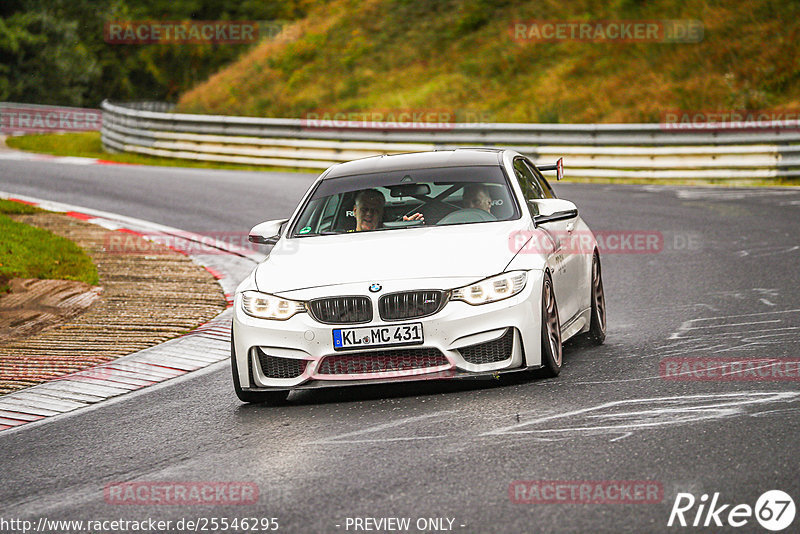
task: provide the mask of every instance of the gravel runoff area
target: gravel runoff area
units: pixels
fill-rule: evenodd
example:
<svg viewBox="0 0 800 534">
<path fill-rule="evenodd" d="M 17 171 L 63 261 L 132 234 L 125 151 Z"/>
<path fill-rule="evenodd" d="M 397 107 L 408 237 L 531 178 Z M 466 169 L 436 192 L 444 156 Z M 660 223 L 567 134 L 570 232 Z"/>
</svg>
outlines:
<svg viewBox="0 0 800 534">
<path fill-rule="evenodd" d="M 88 253 L 97 267 L 99 278 L 99 291 L 95 287 L 93 293 L 99 295 L 84 312 L 54 325 L 43 325 L 34 332 L 23 323 L 18 326 L 23 335 L 14 335 L 13 329 L 4 329 L 4 335 L 0 340 L 0 394 L 5 394 L 73 373 L 158 344 L 186 333 L 218 315 L 227 305 L 223 291 L 211 273 L 181 253 L 145 240 L 138 235 L 109 230 L 64 214 L 45 212 L 36 214 L 11 216 L 14 220 L 49 230 L 75 242 Z M 12 293 L 0 299 L 0 306 L 16 306 Z M 108 245 L 124 242 L 124 247 Z"/>
</svg>

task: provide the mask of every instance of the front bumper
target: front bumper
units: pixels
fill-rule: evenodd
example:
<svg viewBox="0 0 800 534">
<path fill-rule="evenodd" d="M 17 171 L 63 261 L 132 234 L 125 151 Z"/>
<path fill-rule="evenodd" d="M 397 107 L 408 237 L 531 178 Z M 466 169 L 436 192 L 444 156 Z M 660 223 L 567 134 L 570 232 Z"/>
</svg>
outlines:
<svg viewBox="0 0 800 534">
<path fill-rule="evenodd" d="M 243 313 L 241 306 L 241 293 L 235 296 L 233 326 L 234 353 L 242 389 L 253 391 L 284 389 L 306 389 L 331 386 L 418 380 L 472 377 L 541 366 L 541 326 L 541 280 L 533 270 L 523 291 L 514 297 L 494 303 L 475 306 L 459 301 L 448 302 L 438 313 L 424 318 L 388 322 L 382 321 L 375 312 L 373 322 L 356 325 L 328 325 L 317 322 L 307 313 L 300 313 L 285 321 L 258 319 Z M 422 323 L 425 343 L 388 349 L 334 350 L 332 330 L 338 328 L 382 326 L 404 323 Z M 350 354 L 353 361 L 369 359 L 370 354 L 405 349 L 431 349 L 428 353 L 440 352 L 443 358 L 438 358 L 435 365 L 403 369 L 397 368 L 366 371 L 362 366 L 342 367 L 332 375 L 328 364 L 326 373 L 321 363 L 328 356 L 340 359 Z M 513 339 L 507 358 L 486 363 L 472 363 L 465 358 L 463 349 L 500 341 L 506 334 Z M 281 378 L 267 375 L 261 365 L 259 355 L 298 361 L 294 368 L 303 370 L 296 376 Z"/>
</svg>

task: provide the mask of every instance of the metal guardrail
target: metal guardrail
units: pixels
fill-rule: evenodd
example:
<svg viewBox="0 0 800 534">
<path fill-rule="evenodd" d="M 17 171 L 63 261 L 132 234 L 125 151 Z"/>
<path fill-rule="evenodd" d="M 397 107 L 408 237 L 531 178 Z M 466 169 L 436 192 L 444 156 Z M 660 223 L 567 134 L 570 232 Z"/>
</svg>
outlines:
<svg viewBox="0 0 800 534">
<path fill-rule="evenodd" d="M 393 123 L 364 124 L 357 122 L 202 115 L 170 113 L 168 105 L 156 103 L 118 104 L 105 101 L 102 134 L 103 145 L 109 151 L 137 153 L 163 157 L 281 167 L 323 169 L 335 163 L 372 155 L 474 146 L 500 146 L 513 148 L 537 161 L 551 162 L 563 155 L 568 176 L 587 178 L 730 179 L 760 179 L 800 177 L 800 131 L 783 127 L 779 124 L 759 130 L 726 128 L 697 130 L 674 130 L 659 124 L 475 124 L 469 123 L 400 125 Z"/>
</svg>

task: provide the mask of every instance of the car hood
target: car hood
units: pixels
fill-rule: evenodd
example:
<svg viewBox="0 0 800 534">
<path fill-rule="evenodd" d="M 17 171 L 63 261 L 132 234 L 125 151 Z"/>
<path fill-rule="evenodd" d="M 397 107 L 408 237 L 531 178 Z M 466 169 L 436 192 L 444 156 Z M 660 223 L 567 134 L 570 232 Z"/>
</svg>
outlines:
<svg viewBox="0 0 800 534">
<path fill-rule="evenodd" d="M 415 228 L 288 239 L 283 238 L 256 269 L 255 281 L 259 291 L 274 293 L 338 284 L 383 282 L 391 280 L 431 278 L 481 278 L 502 272 L 517 252 L 517 240 L 508 237 L 527 227 L 522 220 L 439 227 Z"/>
</svg>

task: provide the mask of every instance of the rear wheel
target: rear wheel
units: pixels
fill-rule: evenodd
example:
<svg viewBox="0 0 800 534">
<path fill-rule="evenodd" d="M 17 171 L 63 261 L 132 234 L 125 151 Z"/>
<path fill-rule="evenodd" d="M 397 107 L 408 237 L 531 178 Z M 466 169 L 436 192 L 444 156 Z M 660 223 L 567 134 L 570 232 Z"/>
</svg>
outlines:
<svg viewBox="0 0 800 534">
<path fill-rule="evenodd" d="M 240 400 L 247 403 L 265 403 L 273 405 L 284 403 L 287 399 L 289 394 L 289 390 L 277 391 L 256 392 L 250 391 L 246 391 L 242 389 L 240 384 L 236 357 L 234 345 L 233 330 L 231 330 L 231 361 L 232 375 L 235 393 Z"/>
<path fill-rule="evenodd" d="M 584 336 L 585 340 L 592 345 L 602 345 L 606 337 L 606 308 L 599 255 L 596 251 L 593 256 L 591 288 L 592 289 L 591 302 L 591 312 L 590 329 Z"/>
<path fill-rule="evenodd" d="M 541 372 L 542 376 L 555 377 L 560 373 L 562 362 L 562 349 L 561 330 L 556 299 L 550 274 L 545 272 L 542 293 L 542 314 L 541 318 L 542 328 L 541 336 L 542 340 L 541 346 L 542 360 L 543 367 Z"/>
</svg>

